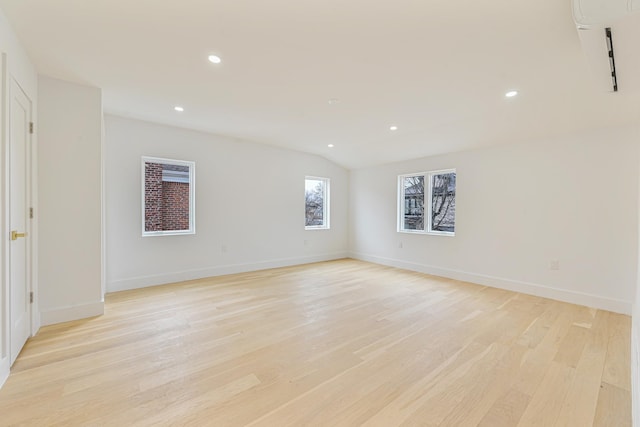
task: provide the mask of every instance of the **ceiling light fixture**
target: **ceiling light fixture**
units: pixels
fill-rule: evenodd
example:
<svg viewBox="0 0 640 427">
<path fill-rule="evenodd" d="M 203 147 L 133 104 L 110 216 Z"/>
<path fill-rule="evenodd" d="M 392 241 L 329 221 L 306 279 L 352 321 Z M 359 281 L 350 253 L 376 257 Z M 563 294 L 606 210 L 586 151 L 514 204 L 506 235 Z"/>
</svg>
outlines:
<svg viewBox="0 0 640 427">
<path fill-rule="evenodd" d="M 334 146 L 334 144 L 328 144 L 329 149 L 330 148 L 333 148 Z"/>
<path fill-rule="evenodd" d="M 394 125 L 393 125 L 388 128 L 392 131 L 394 131 L 398 130 L 398 127 Z"/>
<path fill-rule="evenodd" d="M 212 54 L 208 56 L 208 60 L 212 63 L 217 64 L 221 63 L 221 59 L 219 56 Z"/>
<path fill-rule="evenodd" d="M 174 110 L 178 112 L 183 112 L 184 110 L 185 109 L 181 106 L 176 106 L 175 105 Z"/>
<path fill-rule="evenodd" d="M 505 93 L 505 96 L 509 98 L 514 97 L 517 95 L 518 95 L 518 91 L 514 90 L 512 90 Z"/>
<path fill-rule="evenodd" d="M 333 99 L 329 99 L 328 102 L 329 105 L 335 105 L 340 103 L 340 100 L 336 98 L 331 98 Z"/>
</svg>

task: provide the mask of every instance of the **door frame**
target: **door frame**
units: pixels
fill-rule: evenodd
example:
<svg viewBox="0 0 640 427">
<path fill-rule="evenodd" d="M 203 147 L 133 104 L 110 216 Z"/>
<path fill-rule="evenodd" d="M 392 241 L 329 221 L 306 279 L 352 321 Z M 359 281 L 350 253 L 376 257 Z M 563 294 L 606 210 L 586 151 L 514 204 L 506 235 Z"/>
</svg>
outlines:
<svg viewBox="0 0 640 427">
<path fill-rule="evenodd" d="M 7 201 L 6 193 L 8 177 L 6 154 L 6 143 L 8 132 L 6 124 L 8 106 L 7 85 L 8 80 L 7 63 L 7 56 L 5 52 L 0 52 L 0 161 L 4 167 L 4 174 L 0 174 L 0 222 L 2 225 L 0 228 L 0 262 L 2 266 L 1 272 L 5 273 L 0 276 L 0 326 L 0 386 L 5 382 L 8 377 L 10 368 L 10 337 L 9 316 L 10 304 L 8 287 L 9 279 L 9 273 L 6 268 L 9 259 L 7 251 L 8 247 L 8 238 L 7 231 L 9 227 L 8 216 L 7 212 L 9 208 Z"/>
</svg>

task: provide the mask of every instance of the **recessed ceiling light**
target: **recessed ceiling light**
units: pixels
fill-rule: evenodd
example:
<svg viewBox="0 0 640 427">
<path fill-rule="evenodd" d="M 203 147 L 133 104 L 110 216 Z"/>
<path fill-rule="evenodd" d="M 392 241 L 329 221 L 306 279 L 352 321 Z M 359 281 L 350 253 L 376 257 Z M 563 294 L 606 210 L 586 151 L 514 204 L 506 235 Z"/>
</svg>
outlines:
<svg viewBox="0 0 640 427">
<path fill-rule="evenodd" d="M 515 96 L 518 95 L 518 91 L 514 90 L 510 91 L 509 90 L 506 94 L 505 92 L 505 96 L 510 98 Z"/>
<path fill-rule="evenodd" d="M 329 149 L 330 148 L 333 148 L 334 146 L 334 144 L 328 144 Z"/>
<path fill-rule="evenodd" d="M 388 128 L 392 131 L 394 131 L 398 130 L 398 127 L 394 125 L 393 125 Z"/>
<path fill-rule="evenodd" d="M 185 109 L 181 106 L 176 106 L 175 105 L 174 110 L 178 112 L 183 112 L 184 110 Z"/>
<path fill-rule="evenodd" d="M 208 60 L 212 63 L 217 64 L 221 63 L 221 59 L 219 56 L 212 54 L 208 56 Z"/>
<path fill-rule="evenodd" d="M 333 99 L 329 99 L 328 102 L 329 105 L 335 105 L 340 103 L 340 100 L 336 98 L 331 98 Z"/>
</svg>

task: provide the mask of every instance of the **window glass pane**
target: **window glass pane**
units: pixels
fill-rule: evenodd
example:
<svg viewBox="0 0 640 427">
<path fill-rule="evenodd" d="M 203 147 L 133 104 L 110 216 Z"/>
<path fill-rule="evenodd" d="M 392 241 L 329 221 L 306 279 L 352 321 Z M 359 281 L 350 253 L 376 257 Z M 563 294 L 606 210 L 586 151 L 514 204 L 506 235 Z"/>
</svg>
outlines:
<svg viewBox="0 0 640 427">
<path fill-rule="evenodd" d="M 403 214 L 403 230 L 424 230 L 424 209 L 425 181 L 424 176 L 411 176 L 403 178 L 403 186 L 404 204 L 405 208 Z"/>
<path fill-rule="evenodd" d="M 455 232 L 456 189 L 456 172 L 449 173 L 437 174 L 432 175 L 431 192 L 431 231 L 450 232 Z"/>
<path fill-rule="evenodd" d="M 194 166 L 193 162 L 177 161 L 166 159 L 149 158 L 143 157 L 143 194 L 144 200 L 143 209 L 143 235 L 150 235 L 194 233 L 193 204 L 193 182 Z"/>
<path fill-rule="evenodd" d="M 321 226 L 325 226 L 325 208 L 326 186 L 326 181 L 319 179 L 311 179 L 307 178 L 305 181 L 305 227 Z"/>
</svg>

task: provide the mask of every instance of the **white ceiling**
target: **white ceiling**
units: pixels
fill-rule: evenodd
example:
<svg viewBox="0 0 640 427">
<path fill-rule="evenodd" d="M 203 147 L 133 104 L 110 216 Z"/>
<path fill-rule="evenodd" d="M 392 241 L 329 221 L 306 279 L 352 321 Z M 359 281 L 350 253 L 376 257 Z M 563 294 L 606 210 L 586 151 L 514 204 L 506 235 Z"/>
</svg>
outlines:
<svg viewBox="0 0 640 427">
<path fill-rule="evenodd" d="M 349 168 L 360 167 L 483 146 L 565 134 L 591 128 L 640 121 L 637 94 L 600 92 L 591 80 L 572 18 L 569 0 L 183 0 L 0 0 L 1 6 L 41 74 L 102 88 L 105 112 L 216 133 L 318 154 Z M 216 66 L 205 59 L 213 52 L 224 60 Z M 521 95 L 511 99 L 504 98 L 505 91 L 517 88 Z M 183 114 L 173 111 L 175 105 L 185 106 Z M 388 129 L 393 123 L 400 128 L 394 132 Z M 330 106 L 328 99 L 341 100 Z"/>
</svg>

